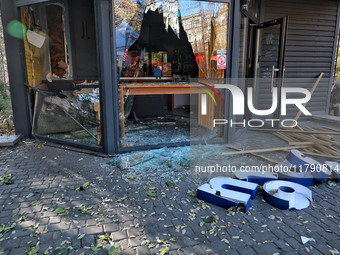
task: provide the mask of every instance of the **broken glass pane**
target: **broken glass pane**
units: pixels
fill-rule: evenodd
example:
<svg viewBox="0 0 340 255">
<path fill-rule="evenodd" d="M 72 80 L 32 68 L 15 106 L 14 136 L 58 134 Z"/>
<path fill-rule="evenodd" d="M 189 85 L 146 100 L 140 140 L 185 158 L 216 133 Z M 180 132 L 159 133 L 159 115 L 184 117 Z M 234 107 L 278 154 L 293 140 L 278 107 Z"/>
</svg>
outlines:
<svg viewBox="0 0 340 255">
<path fill-rule="evenodd" d="M 33 134 L 58 139 L 65 140 L 70 142 L 98 146 L 101 142 L 100 114 L 99 103 L 99 89 L 89 88 L 78 90 L 68 90 L 57 92 L 51 92 L 46 85 L 41 85 L 36 92 L 36 101 L 34 111 Z"/>
<path fill-rule="evenodd" d="M 220 3 L 201 1 L 171 0 L 129 0 L 125 1 L 119 0 L 115 2 L 115 18 L 116 46 L 119 101 L 120 135 L 122 147 L 190 141 L 190 119 L 193 113 L 198 114 L 197 109 L 190 109 L 191 99 L 189 94 L 193 93 L 198 103 L 198 91 L 189 89 L 193 87 L 206 86 L 201 84 L 202 82 L 210 84 L 225 82 L 226 74 L 226 64 L 220 68 L 217 63 L 218 55 L 227 55 L 229 8 L 228 3 Z M 194 119 L 203 127 L 211 130 L 212 125 L 211 118 L 204 120 L 195 116 Z M 222 104 L 212 104 L 210 111 L 215 116 L 223 115 Z"/>
</svg>

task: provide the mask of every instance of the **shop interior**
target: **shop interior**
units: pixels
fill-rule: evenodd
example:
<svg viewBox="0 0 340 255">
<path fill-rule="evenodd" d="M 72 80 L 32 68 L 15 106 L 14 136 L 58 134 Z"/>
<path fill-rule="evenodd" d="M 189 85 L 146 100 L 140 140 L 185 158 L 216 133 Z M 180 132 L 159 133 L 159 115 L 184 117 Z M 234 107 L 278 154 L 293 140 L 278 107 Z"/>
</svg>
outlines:
<svg viewBox="0 0 340 255">
<path fill-rule="evenodd" d="M 157 1 L 145 5 L 137 12 L 140 24 L 136 25 L 134 20 L 117 20 L 115 25 L 117 74 L 119 82 L 116 86 L 119 97 L 119 114 L 121 147 L 129 147 L 190 142 L 193 130 L 199 130 L 200 136 L 205 132 L 209 133 L 211 138 L 224 136 L 221 130 L 212 131 L 211 119 L 215 117 L 223 117 L 223 108 L 211 99 L 208 99 L 208 108 L 211 116 L 200 115 L 200 93 L 198 87 L 206 87 L 212 84 L 224 82 L 226 70 L 217 68 L 217 56 L 219 51 L 227 51 L 227 32 L 219 33 L 221 30 L 227 31 L 228 3 L 196 3 L 192 10 L 188 1 L 182 6 L 180 0 L 162 7 L 158 6 Z M 21 7 L 22 22 L 27 28 L 27 36 L 24 40 L 28 82 L 31 92 L 33 123 L 33 135 L 101 148 L 100 80 L 97 60 L 95 18 L 92 0 L 59 0 L 29 6 Z M 124 9 L 117 4 L 114 11 L 124 13 Z M 131 2 L 139 7 L 138 3 Z"/>
</svg>

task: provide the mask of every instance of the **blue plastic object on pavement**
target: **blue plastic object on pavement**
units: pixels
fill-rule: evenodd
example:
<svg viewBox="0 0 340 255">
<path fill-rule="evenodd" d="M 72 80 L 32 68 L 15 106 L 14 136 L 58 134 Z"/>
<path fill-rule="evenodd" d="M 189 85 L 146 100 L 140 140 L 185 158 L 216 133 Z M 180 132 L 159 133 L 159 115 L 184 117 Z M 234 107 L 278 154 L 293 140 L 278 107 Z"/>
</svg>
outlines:
<svg viewBox="0 0 340 255">
<path fill-rule="evenodd" d="M 199 187 L 197 191 L 197 198 L 221 207 L 226 209 L 237 206 L 243 205 L 246 212 L 250 206 L 250 200 L 255 198 L 257 193 L 258 188 L 258 184 L 238 180 L 230 178 L 224 178 L 220 177 L 211 179 L 209 184 L 205 184 Z"/>
</svg>

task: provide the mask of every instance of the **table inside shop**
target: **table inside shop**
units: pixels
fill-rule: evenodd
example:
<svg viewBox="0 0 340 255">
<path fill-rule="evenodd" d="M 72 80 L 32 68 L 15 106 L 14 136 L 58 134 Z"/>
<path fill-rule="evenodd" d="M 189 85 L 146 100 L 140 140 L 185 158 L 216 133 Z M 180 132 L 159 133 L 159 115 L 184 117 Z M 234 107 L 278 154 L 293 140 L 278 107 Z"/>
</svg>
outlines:
<svg viewBox="0 0 340 255">
<path fill-rule="evenodd" d="M 196 83 L 173 83 L 169 82 L 165 83 L 159 83 L 153 82 L 155 83 L 125 83 L 127 84 L 121 83 L 118 85 L 119 97 L 119 112 L 120 128 L 120 132 L 121 144 L 124 145 L 125 143 L 125 126 L 124 103 L 124 95 L 161 95 L 190 94 L 197 94 L 206 93 L 199 88 L 204 88 L 204 85 Z"/>
</svg>

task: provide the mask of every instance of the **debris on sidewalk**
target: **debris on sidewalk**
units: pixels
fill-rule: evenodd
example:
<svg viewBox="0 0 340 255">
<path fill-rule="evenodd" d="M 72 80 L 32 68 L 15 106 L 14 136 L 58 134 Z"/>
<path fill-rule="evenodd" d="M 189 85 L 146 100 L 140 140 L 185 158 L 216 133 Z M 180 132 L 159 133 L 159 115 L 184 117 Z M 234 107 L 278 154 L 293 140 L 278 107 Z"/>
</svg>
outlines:
<svg viewBox="0 0 340 255">
<path fill-rule="evenodd" d="M 266 152 L 283 151 L 297 149 L 307 147 L 307 145 L 301 145 L 297 146 L 289 146 L 283 147 L 271 148 L 259 149 L 249 150 L 241 151 L 237 151 L 222 153 L 223 156 L 237 155 L 244 154 L 246 154 L 261 153 Z"/>
<path fill-rule="evenodd" d="M 226 209 L 233 207 L 243 206 L 246 213 L 250 206 L 250 199 L 254 199 L 256 196 L 258 188 L 258 185 L 253 183 L 237 180 L 230 178 L 220 178 L 212 178 L 209 184 L 204 184 L 197 189 L 197 195 L 198 199 L 208 202 Z"/>
<path fill-rule="evenodd" d="M 6 174 L 2 176 L 0 176 L 0 182 L 1 182 L 8 185 L 11 184 L 13 184 L 14 183 L 12 179 L 12 174 Z"/>
<path fill-rule="evenodd" d="M 275 172 L 278 172 L 280 179 L 297 183 L 307 187 L 316 185 L 314 180 L 321 182 L 326 182 L 331 176 L 331 172 L 324 165 L 313 159 L 305 156 L 304 154 L 297 150 L 291 150 L 284 161 L 282 163 L 275 166 Z M 292 169 L 295 171 L 286 171 Z"/>
<path fill-rule="evenodd" d="M 340 141 L 340 130 L 332 128 L 326 127 L 301 127 L 299 126 L 295 128 L 266 129 L 256 129 L 252 128 L 252 130 L 263 132 L 270 132 L 274 135 L 287 142 L 291 146 L 301 146 L 302 151 L 304 155 L 312 156 L 321 157 L 334 160 L 340 160 L 340 150 L 336 147 L 339 147 Z"/>
<path fill-rule="evenodd" d="M 301 236 L 301 240 L 303 244 L 304 244 L 308 243 L 311 239 L 307 237 L 303 236 Z"/>
<path fill-rule="evenodd" d="M 115 156 L 109 164 L 113 165 L 117 167 L 122 170 L 128 169 L 133 170 L 146 170 L 163 168 L 163 170 L 167 169 L 172 169 L 185 167 L 189 167 L 189 157 L 190 147 L 178 147 L 174 148 L 164 148 L 155 150 L 141 151 Z"/>
<path fill-rule="evenodd" d="M 253 152 L 248 152 L 250 153 L 246 153 L 256 157 L 261 159 L 275 164 L 279 164 L 280 162 L 276 160 L 263 156 Z M 230 145 L 226 145 L 227 148 L 238 151 L 242 151 L 242 150 Z"/>
<path fill-rule="evenodd" d="M 282 210 L 291 209 L 301 210 L 309 207 L 309 206 L 312 201 L 312 191 L 302 185 L 296 183 L 285 181 L 277 180 L 279 181 L 269 181 L 263 185 L 263 192 L 264 200 L 271 205 Z"/>
<path fill-rule="evenodd" d="M 249 182 L 255 183 L 261 186 L 263 186 L 267 181 L 276 180 L 278 179 L 278 175 L 277 173 L 267 172 L 261 172 L 259 171 L 255 172 L 251 172 L 241 171 L 241 170 L 234 173 L 236 179 L 245 180 Z"/>
<path fill-rule="evenodd" d="M 163 155 L 174 155 L 184 161 L 189 153 L 189 148 L 164 148 L 167 152 L 162 153 L 162 165 L 151 166 L 151 171 L 146 166 L 156 160 L 156 156 L 122 171 L 106 164 L 112 160 L 47 146 L 40 148 L 31 144 L 23 143 L 10 150 L 1 147 L 0 160 L 2 175 L 12 173 L 15 184 L 8 186 L 0 183 L 2 194 L 0 200 L 5 201 L 2 208 L 6 218 L 12 216 L 5 227 L 0 247 L 11 245 L 21 238 L 17 248 L 4 248 L 5 253 L 20 250 L 33 249 L 38 240 L 42 240 L 39 252 L 50 253 L 69 250 L 76 253 L 97 251 L 101 254 L 106 254 L 111 247 L 111 251 L 134 254 L 140 251 L 144 254 L 150 253 L 179 251 L 185 254 L 195 252 L 198 243 L 207 244 L 206 248 L 219 254 L 226 250 L 231 251 L 233 246 L 246 247 L 256 250 L 270 245 L 279 251 L 281 242 L 290 254 L 299 249 L 307 252 L 307 246 L 316 250 L 320 242 L 314 242 L 313 238 L 317 239 L 315 224 L 327 231 L 326 235 L 335 240 L 340 233 L 336 225 L 328 225 L 338 220 L 338 215 L 331 206 L 339 203 L 338 199 L 339 185 L 333 186 L 322 184 L 313 189 L 313 197 L 315 204 L 304 211 L 283 212 L 265 203 L 259 195 L 251 201 L 252 193 L 247 194 L 241 192 L 245 185 L 235 185 L 239 193 L 247 195 L 251 205 L 246 214 L 241 201 L 235 201 L 239 206 L 227 210 L 197 199 L 196 194 L 197 187 L 205 183 L 210 186 L 206 178 L 212 179 L 213 175 L 202 175 L 195 179 L 190 176 L 190 170 L 185 168 L 174 169 L 175 163 L 169 169 Z M 198 165 L 217 163 L 221 165 L 228 163 L 233 166 L 259 164 L 263 161 L 252 156 L 222 157 L 220 151 L 229 151 L 224 145 L 206 145 L 207 147 L 197 151 Z M 285 245 L 285 235 L 280 235 L 280 228 L 285 232 L 295 228 L 297 224 L 304 229 L 300 234 L 294 237 L 297 248 Z M 213 193 L 214 199 L 224 199 L 224 192 L 228 192 L 232 183 L 226 182 L 222 183 L 220 197 Z M 300 239 L 301 234 L 312 240 L 304 246 Z M 139 181 L 131 177 L 135 173 L 140 177 Z M 27 176 L 38 174 L 27 182 Z M 286 153 L 276 158 L 283 160 Z M 47 220 L 36 218 L 37 214 Z M 312 221 L 316 217 L 321 221 Z M 108 241 L 102 247 L 103 240 Z M 222 247 L 218 252 L 215 247 Z M 21 208 L 18 212 L 18 202 Z M 81 192 L 75 190 L 80 187 Z M 60 242 L 67 239 L 67 243 Z"/>
</svg>

